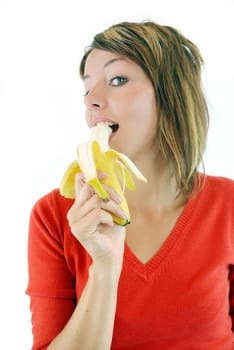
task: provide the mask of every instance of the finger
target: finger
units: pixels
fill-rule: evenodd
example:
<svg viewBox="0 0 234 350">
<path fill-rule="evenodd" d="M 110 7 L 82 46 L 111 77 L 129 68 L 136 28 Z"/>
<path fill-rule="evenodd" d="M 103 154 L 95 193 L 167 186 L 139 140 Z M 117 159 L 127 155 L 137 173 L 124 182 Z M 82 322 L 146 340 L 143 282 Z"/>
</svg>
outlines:
<svg viewBox="0 0 234 350">
<path fill-rule="evenodd" d="M 94 194 L 89 198 L 85 200 L 85 193 L 82 198 L 80 195 L 75 205 L 72 206 L 68 212 L 67 216 L 70 223 L 71 224 L 77 222 L 85 216 L 87 216 L 92 210 L 97 209 L 101 209 L 101 201 L 97 194 Z M 86 191 L 82 189 L 81 194 L 82 192 L 86 193 Z M 90 185 L 85 184 L 84 187 Z"/>
<path fill-rule="evenodd" d="M 113 214 L 118 217 L 122 219 L 128 219 L 128 215 L 117 203 L 112 200 L 109 201 L 105 203 L 106 202 L 102 202 L 101 204 L 101 208 L 110 213 Z"/>
<path fill-rule="evenodd" d="M 103 186 L 108 193 L 111 200 L 112 199 L 114 201 L 119 204 L 122 203 L 123 199 L 113 188 L 104 184 L 103 185 Z"/>
<path fill-rule="evenodd" d="M 77 204 L 81 205 L 89 199 L 94 193 L 94 191 L 90 185 L 85 182 L 85 179 L 83 174 L 78 174 L 76 175 L 75 184 L 75 204 Z"/>
<path fill-rule="evenodd" d="M 95 209 L 93 209 L 90 213 L 77 222 L 71 225 L 71 231 L 80 242 L 83 243 L 91 238 L 93 238 L 97 233 L 97 227 L 101 224 L 109 226 L 113 226 L 114 224 L 111 214 L 99 208 Z"/>
<path fill-rule="evenodd" d="M 114 222 L 111 214 L 104 210 L 100 208 L 98 208 L 93 210 L 89 213 L 90 214 L 86 216 L 87 220 L 91 221 L 92 224 L 96 232 L 98 224 L 99 225 L 102 224 L 110 226 L 114 226 Z"/>
<path fill-rule="evenodd" d="M 107 179 L 109 176 L 110 175 L 106 172 L 98 170 L 97 172 L 98 176 L 98 177 L 100 181 L 103 180 Z"/>
<path fill-rule="evenodd" d="M 78 173 L 77 175 L 76 173 L 75 184 L 75 197 L 77 198 L 79 197 L 80 199 L 80 193 L 82 189 L 86 182 L 86 181 L 85 177 L 83 173 Z M 109 174 L 105 172 L 101 171 L 98 171 L 98 177 L 100 181 L 105 179 L 108 178 Z M 95 192 L 90 185 L 89 193 L 92 194 Z M 88 198 L 84 198 L 84 202 L 86 199 Z M 88 197 L 89 199 L 89 196 Z"/>
<path fill-rule="evenodd" d="M 79 172 L 81 173 L 77 173 L 75 177 L 75 192 L 76 198 L 78 194 L 82 188 L 85 182 L 85 179 L 83 173 Z"/>
<path fill-rule="evenodd" d="M 99 195 L 95 194 L 92 196 L 86 201 L 82 203 L 79 202 L 79 208 L 76 212 L 76 220 L 83 217 L 87 215 L 92 211 L 96 209 L 101 209 L 107 211 L 107 212 L 116 216 L 122 219 L 128 219 L 128 215 L 127 214 L 115 201 L 111 200 L 107 202 L 102 201 L 98 196 Z"/>
</svg>

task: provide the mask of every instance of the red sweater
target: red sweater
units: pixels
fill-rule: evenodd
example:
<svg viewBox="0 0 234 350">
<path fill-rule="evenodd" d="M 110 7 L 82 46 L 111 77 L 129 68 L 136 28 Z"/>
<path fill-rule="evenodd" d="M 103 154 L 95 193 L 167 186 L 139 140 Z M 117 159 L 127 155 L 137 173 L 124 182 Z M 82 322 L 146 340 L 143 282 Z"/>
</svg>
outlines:
<svg viewBox="0 0 234 350">
<path fill-rule="evenodd" d="M 169 236 L 157 254 L 147 264 L 142 264 L 126 245 L 122 272 L 119 285 L 117 306 L 112 346 L 111 350 L 234 350 L 234 336 L 232 322 L 234 318 L 234 181 L 224 178 L 207 176 L 204 187 L 196 197 L 190 199 Z M 65 215 L 73 202 L 60 196 L 58 188 L 39 200 L 32 209 L 29 234 L 29 282 L 26 294 L 30 295 L 33 331 L 33 350 L 45 350 L 53 338 L 62 330 L 72 313 L 85 285 L 91 260 L 84 249 L 71 233 Z"/>
</svg>

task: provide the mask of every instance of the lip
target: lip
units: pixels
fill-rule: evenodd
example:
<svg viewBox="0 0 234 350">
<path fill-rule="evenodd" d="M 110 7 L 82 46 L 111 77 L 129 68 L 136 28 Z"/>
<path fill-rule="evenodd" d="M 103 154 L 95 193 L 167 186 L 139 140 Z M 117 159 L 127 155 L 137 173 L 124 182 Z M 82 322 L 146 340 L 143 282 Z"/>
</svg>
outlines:
<svg viewBox="0 0 234 350">
<path fill-rule="evenodd" d="M 109 125 L 113 124 L 117 124 L 118 126 L 118 128 L 116 130 L 112 129 L 112 131 L 109 137 L 109 143 L 113 138 L 114 137 L 115 137 L 118 131 L 119 127 L 119 123 L 117 123 L 117 122 L 110 119 L 104 116 L 100 116 L 98 117 L 93 117 L 92 124 L 91 126 L 90 124 L 90 128 L 93 128 L 97 126 L 98 124 L 103 122 L 109 124 Z"/>
<path fill-rule="evenodd" d="M 106 123 L 110 125 L 118 125 L 117 129 L 113 129 L 112 127 L 112 131 L 111 136 L 112 136 L 117 133 L 117 132 L 119 128 L 119 123 L 116 122 L 108 118 L 104 117 L 100 117 L 98 118 L 97 118 L 91 127 L 91 128 L 96 126 L 97 125 L 102 122 Z"/>
<path fill-rule="evenodd" d="M 95 121 L 92 126 L 93 127 L 100 123 L 101 122 L 106 122 L 110 124 L 117 124 L 116 122 L 108 118 L 102 117 L 98 117 L 100 118 L 95 119 Z"/>
</svg>

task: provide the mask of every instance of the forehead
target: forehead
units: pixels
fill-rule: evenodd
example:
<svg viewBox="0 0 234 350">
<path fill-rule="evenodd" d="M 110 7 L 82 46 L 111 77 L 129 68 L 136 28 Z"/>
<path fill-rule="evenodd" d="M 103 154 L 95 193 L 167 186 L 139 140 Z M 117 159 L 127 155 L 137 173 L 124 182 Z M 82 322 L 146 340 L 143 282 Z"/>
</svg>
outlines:
<svg viewBox="0 0 234 350">
<path fill-rule="evenodd" d="M 91 71 L 93 70 L 100 69 L 104 69 L 106 68 L 113 63 L 118 62 L 125 62 L 131 64 L 135 63 L 126 57 L 125 56 L 116 54 L 111 52 L 98 49 L 93 49 L 89 55 L 88 56 L 85 65 L 85 69 L 84 73 L 87 74 Z"/>
</svg>

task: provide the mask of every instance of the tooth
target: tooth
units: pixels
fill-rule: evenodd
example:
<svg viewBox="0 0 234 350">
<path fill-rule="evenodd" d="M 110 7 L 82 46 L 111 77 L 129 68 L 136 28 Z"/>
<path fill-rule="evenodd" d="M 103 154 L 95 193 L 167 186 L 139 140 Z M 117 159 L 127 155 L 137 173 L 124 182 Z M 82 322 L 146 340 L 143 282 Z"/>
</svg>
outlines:
<svg viewBox="0 0 234 350">
<path fill-rule="evenodd" d="M 60 186 L 60 192 L 64 197 L 71 198 L 75 198 L 75 177 L 76 173 L 81 172 L 83 173 L 87 182 L 91 185 L 102 200 L 107 201 L 109 200 L 109 195 L 102 185 L 105 184 L 113 188 L 122 199 L 120 206 L 129 217 L 126 219 L 122 219 L 112 214 L 114 222 L 120 225 L 127 225 L 130 221 L 130 214 L 126 198 L 124 194 L 125 186 L 130 190 L 135 190 L 136 186 L 132 177 L 132 173 L 141 181 L 148 182 L 132 161 L 125 155 L 109 148 L 109 137 L 111 133 L 111 129 L 108 123 L 103 122 L 91 129 L 91 141 L 80 144 L 77 148 L 77 160 L 72 162 L 68 167 L 62 179 Z M 101 181 L 98 178 L 97 171 L 102 171 L 110 174 L 107 178 Z"/>
</svg>

